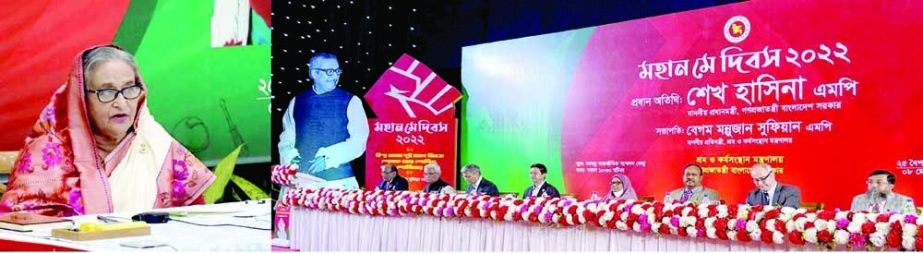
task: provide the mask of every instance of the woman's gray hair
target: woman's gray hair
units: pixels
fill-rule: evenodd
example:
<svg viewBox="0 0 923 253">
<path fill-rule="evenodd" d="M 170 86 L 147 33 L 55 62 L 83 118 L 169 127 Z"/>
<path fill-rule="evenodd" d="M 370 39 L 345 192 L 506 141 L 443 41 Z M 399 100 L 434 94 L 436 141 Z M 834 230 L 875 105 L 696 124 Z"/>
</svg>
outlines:
<svg viewBox="0 0 923 253">
<path fill-rule="evenodd" d="M 137 64 L 133 56 L 127 52 L 113 47 L 106 46 L 104 47 L 99 47 L 91 50 L 83 56 L 83 61 L 84 85 L 89 86 L 92 76 L 90 73 L 95 70 L 96 67 L 101 64 L 114 59 L 121 60 L 131 66 L 137 74 L 138 68 Z"/>
</svg>

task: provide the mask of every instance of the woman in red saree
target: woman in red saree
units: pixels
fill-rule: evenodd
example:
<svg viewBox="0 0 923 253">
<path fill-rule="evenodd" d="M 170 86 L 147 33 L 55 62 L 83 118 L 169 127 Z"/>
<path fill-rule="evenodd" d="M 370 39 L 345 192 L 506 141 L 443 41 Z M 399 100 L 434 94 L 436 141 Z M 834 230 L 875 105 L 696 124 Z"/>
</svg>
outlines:
<svg viewBox="0 0 923 253">
<path fill-rule="evenodd" d="M 68 216 L 88 214 L 120 212 L 134 212 L 158 208 L 204 204 L 203 192 L 216 178 L 202 163 L 172 137 L 152 117 L 146 105 L 147 88 L 139 75 L 136 62 L 130 54 L 114 46 L 97 46 L 78 54 L 74 67 L 65 84 L 56 91 L 34 125 L 12 170 L 7 191 L 0 200 L 0 213 L 23 211 L 55 216 Z"/>
</svg>

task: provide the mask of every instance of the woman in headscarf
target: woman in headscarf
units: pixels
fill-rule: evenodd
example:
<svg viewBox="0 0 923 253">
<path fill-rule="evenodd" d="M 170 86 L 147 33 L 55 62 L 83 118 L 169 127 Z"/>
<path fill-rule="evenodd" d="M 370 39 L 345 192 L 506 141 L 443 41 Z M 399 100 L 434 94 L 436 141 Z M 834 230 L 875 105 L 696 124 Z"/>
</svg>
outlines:
<svg viewBox="0 0 923 253">
<path fill-rule="evenodd" d="M 613 176 L 610 180 L 610 190 L 603 199 L 603 201 L 616 200 L 626 199 L 627 200 L 634 200 L 638 198 L 632 186 L 629 178 L 624 174 L 618 173 Z"/>
<path fill-rule="evenodd" d="M 54 216 L 68 216 L 88 214 L 120 212 L 134 212 L 158 208 L 204 204 L 203 192 L 215 179 L 214 174 L 186 149 L 169 135 L 151 116 L 146 103 L 147 89 L 139 74 L 137 65 L 132 55 L 114 46 L 97 46 L 84 51 L 77 56 L 74 67 L 65 84 L 56 91 L 34 125 L 12 170 L 7 191 L 0 201 L 0 213 L 22 211 Z"/>
</svg>

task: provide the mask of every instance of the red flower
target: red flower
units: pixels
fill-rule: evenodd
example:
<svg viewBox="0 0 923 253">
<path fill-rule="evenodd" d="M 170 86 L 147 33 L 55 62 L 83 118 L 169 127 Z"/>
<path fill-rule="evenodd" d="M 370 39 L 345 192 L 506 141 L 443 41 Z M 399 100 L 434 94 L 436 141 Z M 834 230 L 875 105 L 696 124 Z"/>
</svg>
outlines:
<svg viewBox="0 0 923 253">
<path fill-rule="evenodd" d="M 777 232 L 783 233 L 783 234 L 787 232 L 786 224 L 780 220 L 776 220 L 775 224 L 775 228 Z"/>
<path fill-rule="evenodd" d="M 513 204 L 516 206 L 519 206 L 523 204 L 524 203 L 526 203 L 523 200 L 519 199 L 515 200 L 514 200 Z"/>
<path fill-rule="evenodd" d="M 797 245 L 803 245 L 805 244 L 805 240 L 804 240 L 801 232 L 796 231 L 792 231 L 788 233 L 788 238 L 791 243 Z"/>
<path fill-rule="evenodd" d="M 636 222 L 636 220 L 631 220 L 630 218 L 627 222 L 626 220 L 626 224 L 629 229 L 633 228 L 633 226 Z"/>
<path fill-rule="evenodd" d="M 776 218 L 781 214 L 781 210 L 777 208 L 770 211 L 766 212 L 763 219 L 766 220 Z"/>
<path fill-rule="evenodd" d="M 617 204 L 613 204 L 609 206 L 609 211 L 614 211 L 612 212 L 619 211 L 618 209 L 618 205 Z"/>
<path fill-rule="evenodd" d="M 713 217 L 717 215 L 718 212 L 717 207 L 716 205 L 712 205 L 708 207 L 708 215 L 709 217 Z"/>
<path fill-rule="evenodd" d="M 830 220 L 833 220 L 835 217 L 835 212 L 831 210 L 824 210 L 817 213 L 818 220 L 819 219 Z"/>
<path fill-rule="evenodd" d="M 715 234 L 716 234 L 716 237 L 722 240 L 728 240 L 729 238 L 726 231 L 724 230 L 717 230 Z"/>
<path fill-rule="evenodd" d="M 666 217 L 671 217 L 675 216 L 675 213 L 671 210 L 666 210 L 665 212 L 664 210 L 663 216 Z"/>
<path fill-rule="evenodd" d="M 898 231 L 893 231 L 893 230 L 887 234 L 886 239 L 886 245 L 891 248 L 899 248 L 901 245 L 901 238 Z"/>
<path fill-rule="evenodd" d="M 917 238 L 915 240 L 915 248 L 916 250 L 920 250 L 923 249 L 923 237 L 919 236 L 917 236 Z M 917 234 L 920 235 L 920 233 Z"/>
<path fill-rule="evenodd" d="M 773 242 L 773 233 L 765 229 L 761 229 L 761 233 L 760 238 L 761 241 L 768 244 L 772 244 Z"/>
<path fill-rule="evenodd" d="M 728 213 L 729 217 L 736 217 L 738 214 L 738 206 L 736 205 L 732 205 L 728 206 Z"/>
<path fill-rule="evenodd" d="M 880 214 L 879 216 L 878 214 L 876 221 L 879 222 L 885 223 L 889 221 L 889 215 L 885 214 Z"/>
<path fill-rule="evenodd" d="M 584 210 L 583 216 L 584 216 L 587 221 L 593 223 L 591 222 L 597 219 L 597 215 L 589 210 Z"/>
<path fill-rule="evenodd" d="M 706 220 L 702 219 L 697 219 L 695 225 L 694 225 L 696 229 L 703 230 L 705 229 L 704 222 Z"/>
<path fill-rule="evenodd" d="M 669 226 L 663 224 L 659 227 L 658 232 L 661 234 L 672 234 L 670 232 Z"/>
<path fill-rule="evenodd" d="M 815 226 L 813 222 L 806 222 L 804 228 L 805 231 L 810 228 L 814 228 Z"/>
<path fill-rule="evenodd" d="M 473 207 L 471 209 L 471 217 L 480 218 L 481 216 L 481 212 L 479 208 Z"/>
<path fill-rule="evenodd" d="M 736 234 L 737 240 L 743 242 L 748 242 L 752 240 L 749 235 L 745 230 L 742 230 L 737 232 Z"/>
<path fill-rule="evenodd" d="M 687 233 L 686 229 L 682 228 L 678 228 L 677 231 L 679 233 L 676 233 L 680 236 L 684 237 L 688 237 L 688 233 Z"/>
<path fill-rule="evenodd" d="M 752 213 L 756 213 L 761 212 L 764 208 L 764 206 L 762 205 L 755 205 L 757 206 L 752 206 L 750 212 Z"/>
<path fill-rule="evenodd" d="M 833 236 L 829 231 L 825 229 L 820 229 L 822 230 L 818 230 L 817 235 L 816 234 L 818 242 L 824 243 L 828 243 L 832 242 Z"/>
<path fill-rule="evenodd" d="M 724 231 L 727 229 L 728 221 L 727 219 L 723 218 L 719 218 L 715 220 L 714 225 L 715 229 L 718 231 Z"/>
<path fill-rule="evenodd" d="M 632 213 L 631 212 L 628 216 L 627 222 L 628 221 L 637 221 L 639 219 L 639 215 Z"/>
<path fill-rule="evenodd" d="M 606 227 L 611 228 L 615 228 L 616 226 L 616 221 L 617 220 L 613 219 L 606 222 Z"/>
<path fill-rule="evenodd" d="M 536 213 L 532 213 L 528 216 L 528 220 L 532 222 L 538 222 L 538 214 Z"/>
</svg>

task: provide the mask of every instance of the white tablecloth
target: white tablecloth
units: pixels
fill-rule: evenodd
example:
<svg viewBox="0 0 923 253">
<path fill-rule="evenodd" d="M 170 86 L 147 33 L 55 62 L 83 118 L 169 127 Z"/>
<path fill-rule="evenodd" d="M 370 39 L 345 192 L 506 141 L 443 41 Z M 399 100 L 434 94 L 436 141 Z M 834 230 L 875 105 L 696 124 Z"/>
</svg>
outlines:
<svg viewBox="0 0 923 253">
<path fill-rule="evenodd" d="M 151 235 L 91 241 L 72 241 L 54 238 L 50 237 L 50 230 L 21 233 L 4 230 L 0 230 L 0 239 L 59 246 L 90 251 L 129 251 L 138 249 L 123 247 L 120 243 L 152 240 L 165 243 L 180 251 L 270 251 L 270 231 L 245 228 L 223 226 L 211 227 L 197 226 L 173 221 L 162 224 L 151 224 Z M 271 225 L 270 200 L 264 200 L 195 206 L 157 210 L 171 212 L 188 210 L 189 216 L 185 217 L 170 217 L 200 224 L 234 224 L 268 229 Z M 72 217 L 78 223 L 86 221 L 97 221 L 96 214 Z M 112 214 L 102 216 L 129 217 L 133 214 Z M 149 250 L 160 250 L 173 251 L 168 246 Z M 234 216 L 247 216 L 243 218 Z"/>
<path fill-rule="evenodd" d="M 705 238 L 685 238 L 668 235 L 654 235 L 620 231 L 587 226 L 560 228 L 521 223 L 474 219 L 442 218 L 427 216 L 405 217 L 377 217 L 297 208 L 293 208 L 291 214 L 291 248 L 306 251 L 526 251 L 766 251 L 799 250 L 799 248 L 786 245 L 771 245 L 760 242 L 740 242 L 716 240 Z"/>
</svg>

